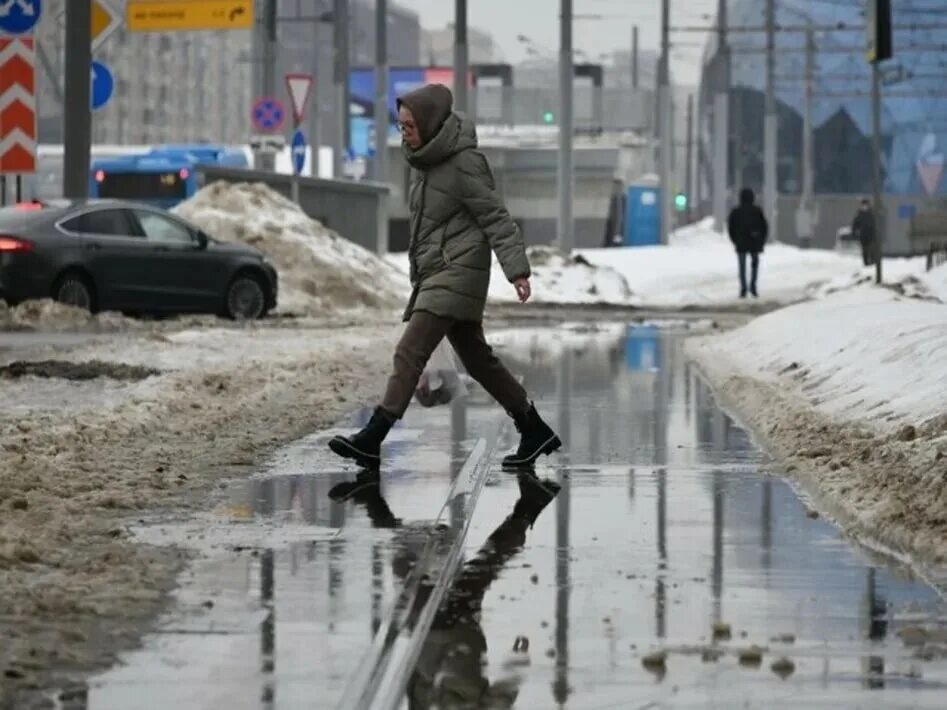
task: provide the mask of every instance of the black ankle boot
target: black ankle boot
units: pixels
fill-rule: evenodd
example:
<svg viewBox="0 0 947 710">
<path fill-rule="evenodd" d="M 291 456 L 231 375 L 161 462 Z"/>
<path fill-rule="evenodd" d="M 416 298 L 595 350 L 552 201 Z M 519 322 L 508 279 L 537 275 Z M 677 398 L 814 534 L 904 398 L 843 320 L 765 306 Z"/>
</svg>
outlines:
<svg viewBox="0 0 947 710">
<path fill-rule="evenodd" d="M 380 446 L 394 424 L 395 418 L 379 407 L 375 411 L 367 425 L 360 431 L 351 437 L 335 436 L 329 442 L 329 448 L 340 457 L 352 459 L 360 466 L 377 469 L 380 465 Z"/>
<path fill-rule="evenodd" d="M 512 516 L 523 520 L 531 528 L 539 514 L 556 496 L 561 488 L 560 484 L 548 479 L 539 479 L 534 473 L 523 473 L 518 475 L 518 483 L 520 491 L 520 497 L 515 505 Z"/>
<path fill-rule="evenodd" d="M 516 468 L 530 466 L 536 461 L 541 454 L 551 454 L 562 446 L 560 440 L 553 431 L 542 419 L 536 410 L 535 405 L 531 405 L 526 413 L 513 416 L 515 425 L 522 437 L 516 453 L 509 455 L 503 459 L 503 466 Z"/>
</svg>

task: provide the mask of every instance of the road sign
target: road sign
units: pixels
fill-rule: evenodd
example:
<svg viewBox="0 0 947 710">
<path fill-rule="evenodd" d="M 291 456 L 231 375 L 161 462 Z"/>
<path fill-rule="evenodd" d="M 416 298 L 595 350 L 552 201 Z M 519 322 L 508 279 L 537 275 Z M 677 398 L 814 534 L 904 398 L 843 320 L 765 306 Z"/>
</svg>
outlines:
<svg viewBox="0 0 947 710">
<path fill-rule="evenodd" d="M 126 24 L 130 32 L 161 32 L 181 30 L 245 30 L 252 29 L 254 16 L 254 4 L 252 0 L 129 0 L 126 12 Z"/>
<path fill-rule="evenodd" d="M 96 110 L 106 105 L 111 98 L 114 88 L 114 80 L 111 72 L 106 65 L 98 61 L 93 61 L 91 68 L 91 78 L 92 82 L 91 93 L 91 98 L 92 110 Z"/>
<path fill-rule="evenodd" d="M 39 20 L 42 12 L 41 0 L 0 0 L 0 32 L 11 34 L 22 34 L 31 32 Z"/>
<path fill-rule="evenodd" d="M 0 38 L 0 173 L 33 173 L 36 169 L 36 140 L 37 132 L 36 121 L 34 41 L 32 37 L 24 38 Z"/>
<path fill-rule="evenodd" d="M 282 135 L 276 134 L 267 134 L 263 135 L 255 135 L 250 137 L 249 144 L 252 151 L 263 153 L 272 154 L 279 153 L 285 146 L 285 139 Z"/>
<path fill-rule="evenodd" d="M 276 99 L 268 97 L 262 97 L 255 102 L 252 108 L 251 115 L 253 126 L 258 132 L 277 131 L 283 126 L 285 118 L 285 110 L 281 102 Z"/>
<path fill-rule="evenodd" d="M 292 138 L 291 145 L 292 160 L 295 175 L 299 175 L 302 173 L 305 161 L 307 145 L 305 137 L 301 130 L 296 130 Z"/>
<path fill-rule="evenodd" d="M 92 52 L 96 51 L 122 24 L 123 20 L 121 12 L 116 9 L 106 0 L 92 0 L 91 22 Z"/>
<path fill-rule="evenodd" d="M 314 80 L 312 75 L 297 73 L 292 73 L 285 76 L 285 81 L 292 105 L 294 120 L 297 124 L 302 122 L 305 114 L 305 110 Z"/>
</svg>

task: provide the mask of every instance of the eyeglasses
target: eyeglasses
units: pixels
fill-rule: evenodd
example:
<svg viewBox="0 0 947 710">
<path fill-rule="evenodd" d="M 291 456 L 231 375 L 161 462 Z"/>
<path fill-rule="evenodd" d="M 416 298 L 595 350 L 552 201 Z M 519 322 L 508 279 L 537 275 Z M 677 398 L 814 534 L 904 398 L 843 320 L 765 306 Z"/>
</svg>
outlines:
<svg viewBox="0 0 947 710">
<path fill-rule="evenodd" d="M 409 129 L 413 130 L 417 127 L 413 124 L 406 124 L 400 121 L 397 121 L 396 126 L 398 131 L 403 134 Z"/>
</svg>

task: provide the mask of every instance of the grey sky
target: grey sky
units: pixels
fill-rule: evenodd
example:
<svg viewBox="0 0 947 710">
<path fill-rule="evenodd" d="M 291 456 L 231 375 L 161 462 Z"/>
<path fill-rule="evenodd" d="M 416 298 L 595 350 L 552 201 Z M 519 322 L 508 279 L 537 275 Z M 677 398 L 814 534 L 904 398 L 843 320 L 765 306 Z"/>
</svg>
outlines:
<svg viewBox="0 0 947 710">
<path fill-rule="evenodd" d="M 524 46 L 516 40 L 518 34 L 526 35 L 541 48 L 555 51 L 559 41 L 559 0 L 468 0 L 468 25 L 490 32 L 501 49 L 507 62 L 514 64 L 526 57 Z M 574 0 L 574 14 L 604 15 L 606 19 L 576 19 L 574 25 L 574 45 L 594 58 L 600 53 L 629 47 L 631 43 L 631 25 L 638 24 L 641 48 L 658 48 L 660 41 L 660 0 Z M 696 83 L 699 76 L 700 59 L 705 38 L 704 34 L 675 34 L 671 39 L 682 44 L 672 53 L 672 72 L 681 83 Z M 453 21 L 454 0 L 396 0 L 398 4 L 418 12 L 423 27 L 431 29 L 442 28 Z M 672 25 L 706 25 L 710 21 L 701 15 L 714 16 L 718 0 L 671 0 Z"/>
</svg>

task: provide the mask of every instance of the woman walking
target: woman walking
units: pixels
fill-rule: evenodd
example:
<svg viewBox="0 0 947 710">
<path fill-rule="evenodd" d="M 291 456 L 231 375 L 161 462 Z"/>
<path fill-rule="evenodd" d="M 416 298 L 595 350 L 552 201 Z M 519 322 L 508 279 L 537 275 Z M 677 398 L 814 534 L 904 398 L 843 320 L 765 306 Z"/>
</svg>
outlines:
<svg viewBox="0 0 947 710">
<path fill-rule="evenodd" d="M 398 99 L 399 123 L 406 160 L 415 171 L 409 197 L 411 235 L 409 249 L 412 293 L 403 318 L 408 323 L 394 353 L 394 368 L 384 396 L 368 424 L 352 437 L 336 436 L 328 444 L 333 452 L 372 470 L 381 465 L 380 446 L 395 422 L 404 415 L 430 356 L 445 336 L 469 373 L 511 415 L 522 438 L 516 452 L 503 459 L 504 466 L 531 466 L 541 454 L 550 454 L 561 446 L 560 440 L 539 415 L 523 387 L 502 364 L 485 340 L 482 323 L 491 270 L 491 250 L 495 252 L 505 275 L 516 290 L 520 302 L 525 303 L 531 295 L 530 270 L 522 235 L 496 192 L 493 177 L 485 157 L 479 152 L 474 122 L 452 111 L 452 94 L 444 85 L 428 85 Z"/>
</svg>

